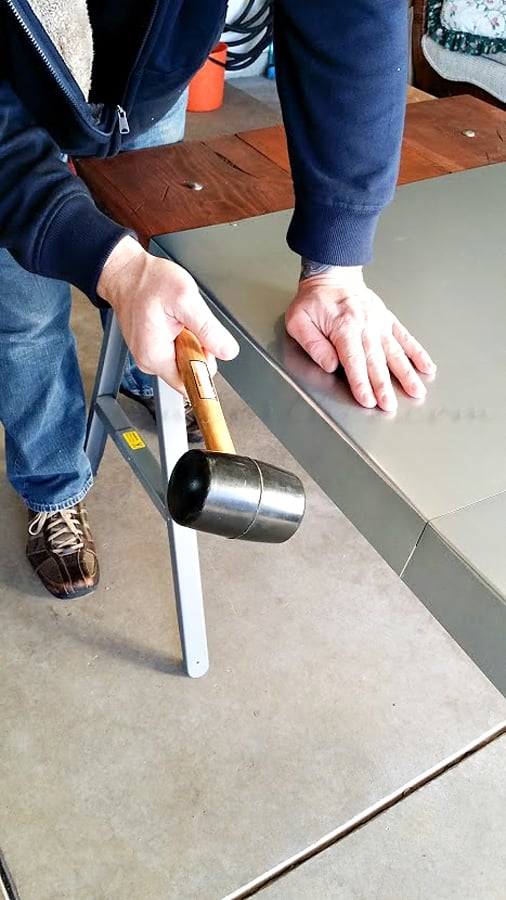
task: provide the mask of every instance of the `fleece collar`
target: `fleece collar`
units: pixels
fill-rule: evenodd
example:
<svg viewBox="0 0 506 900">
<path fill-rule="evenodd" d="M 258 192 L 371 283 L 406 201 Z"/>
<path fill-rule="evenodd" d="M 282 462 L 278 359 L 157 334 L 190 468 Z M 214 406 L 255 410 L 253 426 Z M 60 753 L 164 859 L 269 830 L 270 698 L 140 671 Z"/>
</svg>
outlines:
<svg viewBox="0 0 506 900">
<path fill-rule="evenodd" d="M 93 40 L 86 0 L 30 0 L 31 8 L 39 20 L 80 87 L 86 99 L 89 95 L 93 57 Z"/>
</svg>

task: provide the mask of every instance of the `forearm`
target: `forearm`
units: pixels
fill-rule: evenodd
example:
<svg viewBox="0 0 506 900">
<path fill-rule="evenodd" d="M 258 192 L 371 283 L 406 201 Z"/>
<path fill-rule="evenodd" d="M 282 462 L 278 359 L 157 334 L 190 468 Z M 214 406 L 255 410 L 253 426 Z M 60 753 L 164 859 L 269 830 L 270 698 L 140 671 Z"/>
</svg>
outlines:
<svg viewBox="0 0 506 900">
<path fill-rule="evenodd" d="M 45 130 L 35 125 L 8 85 L 1 81 L 0 86 L 0 245 L 8 250 L 27 271 L 73 283 L 94 300 L 96 283 L 105 261 L 116 244 L 127 231 L 103 214 L 96 206 L 85 184 L 61 161 L 59 149 Z"/>
<path fill-rule="evenodd" d="M 397 178 L 404 116 L 407 79 L 407 6 L 404 0 L 360 0 L 352 4 L 320 2 L 308 4 L 291 0 L 275 0 L 276 73 L 287 136 L 295 194 L 295 214 L 288 233 L 289 245 L 297 252 L 310 259 L 337 265 L 359 265 L 369 262 L 378 216 L 391 199 Z"/>
</svg>

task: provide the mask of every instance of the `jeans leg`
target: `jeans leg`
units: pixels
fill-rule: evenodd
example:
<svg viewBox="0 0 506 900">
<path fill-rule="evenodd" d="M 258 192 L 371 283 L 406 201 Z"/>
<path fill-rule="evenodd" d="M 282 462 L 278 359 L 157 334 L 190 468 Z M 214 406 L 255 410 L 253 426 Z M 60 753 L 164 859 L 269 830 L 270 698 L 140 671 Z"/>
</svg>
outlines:
<svg viewBox="0 0 506 900">
<path fill-rule="evenodd" d="M 86 408 L 74 337 L 70 329 L 71 294 L 69 286 L 62 282 L 31 274 L 20 267 L 6 250 L 0 248 L 0 417 L 5 429 L 7 476 L 12 486 L 31 509 L 49 512 L 73 506 L 83 498 L 92 484 L 92 472 L 84 448 L 86 421 Z"/>
<path fill-rule="evenodd" d="M 181 141 L 184 137 L 186 118 L 186 111 L 188 96 L 188 88 L 186 88 L 176 102 L 166 114 L 146 131 L 133 138 L 128 135 L 123 139 L 121 150 L 126 151 L 166 145 Z"/>
<path fill-rule="evenodd" d="M 188 89 L 185 89 L 178 100 L 162 119 L 157 122 L 146 132 L 132 139 L 127 136 L 122 145 L 122 150 L 145 149 L 151 147 L 167 145 L 181 141 L 184 137 L 185 124 Z M 132 355 L 128 352 L 121 384 L 122 387 L 137 396 L 148 397 L 153 397 L 153 381 L 152 376 L 145 373 L 137 367 Z M 102 324 L 105 325 L 105 319 L 106 311 L 101 310 Z"/>
<path fill-rule="evenodd" d="M 154 390 L 153 387 L 153 377 L 149 375 L 138 368 L 130 351 L 128 351 L 121 381 L 121 387 L 127 390 L 136 396 L 149 397 L 153 397 Z M 101 309 L 99 310 L 103 328 L 105 327 L 108 310 Z"/>
</svg>

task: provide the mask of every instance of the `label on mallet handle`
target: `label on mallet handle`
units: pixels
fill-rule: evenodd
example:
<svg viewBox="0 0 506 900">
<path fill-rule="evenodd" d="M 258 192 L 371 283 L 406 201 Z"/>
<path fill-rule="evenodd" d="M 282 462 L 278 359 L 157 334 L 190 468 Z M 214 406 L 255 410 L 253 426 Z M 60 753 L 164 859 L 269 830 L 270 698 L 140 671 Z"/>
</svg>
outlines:
<svg viewBox="0 0 506 900">
<path fill-rule="evenodd" d="M 234 446 L 225 421 L 215 386 L 208 367 L 204 351 L 193 333 L 184 328 L 175 341 L 176 358 L 177 366 L 202 433 L 207 450 L 225 453 L 235 453 Z"/>
<path fill-rule="evenodd" d="M 196 388 L 200 399 L 214 400 L 218 399 L 217 394 L 206 363 L 201 360 L 190 360 L 189 364 L 191 368 Z"/>
</svg>

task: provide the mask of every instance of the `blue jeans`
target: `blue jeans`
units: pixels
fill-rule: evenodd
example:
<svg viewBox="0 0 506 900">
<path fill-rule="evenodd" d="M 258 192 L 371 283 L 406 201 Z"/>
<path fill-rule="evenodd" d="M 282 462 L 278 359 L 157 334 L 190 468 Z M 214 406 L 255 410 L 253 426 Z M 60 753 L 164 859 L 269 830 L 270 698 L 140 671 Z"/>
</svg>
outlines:
<svg viewBox="0 0 506 900">
<path fill-rule="evenodd" d="M 4 426 L 7 476 L 11 484 L 27 506 L 35 511 L 50 512 L 71 507 L 82 500 L 93 484 L 91 468 L 84 452 L 87 413 L 74 336 L 70 328 L 71 290 L 66 283 L 32 274 L 20 267 L 5 249 L 0 249 L 0 420 Z M 174 108 L 145 135 L 123 146 L 125 150 L 159 145 L 181 140 L 184 134 L 184 114 L 187 96 L 185 91 Z M 130 356 L 125 367 L 123 383 L 131 392 L 146 396 L 153 393 L 151 376 L 141 373 Z"/>
</svg>

